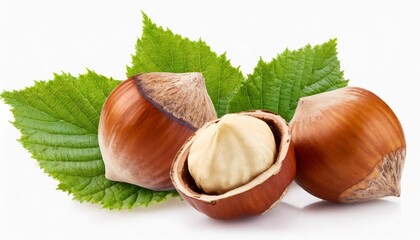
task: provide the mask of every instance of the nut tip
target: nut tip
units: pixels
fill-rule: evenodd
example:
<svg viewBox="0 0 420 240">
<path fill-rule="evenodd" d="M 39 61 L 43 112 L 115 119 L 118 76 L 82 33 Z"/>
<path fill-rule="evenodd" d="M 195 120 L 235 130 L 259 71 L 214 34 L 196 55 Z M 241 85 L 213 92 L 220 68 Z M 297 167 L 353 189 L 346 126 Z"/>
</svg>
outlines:
<svg viewBox="0 0 420 240">
<path fill-rule="evenodd" d="M 392 196 L 399 197 L 401 192 L 400 181 L 406 154 L 405 148 L 401 148 L 384 156 L 383 158 L 375 168 L 370 175 L 369 175 L 362 181 L 354 185 L 339 195 L 338 201 L 342 203 L 350 203 L 367 201 L 388 196 Z"/>
</svg>

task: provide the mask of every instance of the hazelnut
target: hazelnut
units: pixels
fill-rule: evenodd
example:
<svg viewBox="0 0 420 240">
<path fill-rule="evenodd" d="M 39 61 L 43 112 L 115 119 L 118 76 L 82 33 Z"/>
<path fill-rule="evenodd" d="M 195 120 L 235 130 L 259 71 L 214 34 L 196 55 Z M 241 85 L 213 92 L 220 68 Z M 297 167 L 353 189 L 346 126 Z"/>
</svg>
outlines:
<svg viewBox="0 0 420 240">
<path fill-rule="evenodd" d="M 297 168 L 296 182 L 307 191 L 315 196 L 326 200 L 343 203 L 361 202 L 388 196 L 400 196 L 400 181 L 406 153 L 406 143 L 402 127 L 397 117 L 386 103 L 370 91 L 355 87 L 344 88 L 307 97 L 300 99 L 296 112 L 291 122 L 292 138 L 296 154 Z"/>
<path fill-rule="evenodd" d="M 258 111 L 230 114 L 216 120 L 207 123 L 194 134 L 183 146 L 178 153 L 172 166 L 171 173 L 173 184 L 182 197 L 196 209 L 212 218 L 221 219 L 229 219 L 262 214 L 275 206 L 280 200 L 295 177 L 295 161 L 290 132 L 287 123 L 279 116 L 272 113 L 258 110 Z"/>
<path fill-rule="evenodd" d="M 168 190 L 173 188 L 169 173 L 173 159 L 181 146 L 194 132 L 206 122 L 217 118 L 214 107 L 207 93 L 204 79 L 201 73 L 145 73 L 130 78 L 119 85 L 108 97 L 101 112 L 98 135 L 99 144 L 105 165 L 105 177 L 111 180 L 131 183 L 146 188 L 156 190 Z"/>
<path fill-rule="evenodd" d="M 191 145 L 188 158 L 188 169 L 197 186 L 208 194 L 221 194 L 245 184 L 258 175 L 269 168 L 273 164 L 276 151 L 274 136 L 269 127 L 265 122 L 257 118 L 245 115 L 235 114 L 227 114 L 221 118 L 218 122 L 210 125 L 202 131 Z M 253 129 L 250 131 L 243 131 L 247 129 Z"/>
</svg>

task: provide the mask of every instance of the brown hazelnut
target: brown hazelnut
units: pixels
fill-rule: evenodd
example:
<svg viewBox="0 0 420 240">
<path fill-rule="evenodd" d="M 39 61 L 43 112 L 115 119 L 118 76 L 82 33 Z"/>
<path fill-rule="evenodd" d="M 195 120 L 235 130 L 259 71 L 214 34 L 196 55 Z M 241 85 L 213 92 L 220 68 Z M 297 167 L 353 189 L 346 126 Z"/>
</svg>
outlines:
<svg viewBox="0 0 420 240">
<path fill-rule="evenodd" d="M 297 165 L 296 182 L 307 191 L 317 197 L 334 202 L 347 203 L 366 201 L 387 196 L 400 196 L 400 181 L 406 153 L 406 143 L 402 127 L 397 117 L 386 103 L 370 91 L 355 87 L 344 88 L 311 96 L 300 99 L 296 112 L 291 122 L 292 138 L 295 149 Z"/>
<path fill-rule="evenodd" d="M 98 135 L 99 144 L 105 165 L 105 177 L 111 180 L 131 183 L 146 188 L 156 190 L 168 190 L 173 188 L 170 178 L 170 168 L 175 155 L 184 142 L 200 127 L 206 122 L 217 118 L 214 107 L 207 93 L 204 78 L 201 73 L 145 73 L 130 78 L 119 85 L 108 97 L 101 112 Z"/>
</svg>

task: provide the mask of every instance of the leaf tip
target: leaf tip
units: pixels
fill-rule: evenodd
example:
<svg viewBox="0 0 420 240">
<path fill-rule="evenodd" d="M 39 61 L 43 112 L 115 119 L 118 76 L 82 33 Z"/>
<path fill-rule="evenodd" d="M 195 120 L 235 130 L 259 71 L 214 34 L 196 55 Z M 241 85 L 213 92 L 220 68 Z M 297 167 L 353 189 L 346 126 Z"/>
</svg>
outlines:
<svg viewBox="0 0 420 240">
<path fill-rule="evenodd" d="M 331 45 L 335 48 L 333 49 L 337 49 L 337 38 L 333 38 L 331 39 L 326 43 Z"/>
<path fill-rule="evenodd" d="M 7 92 L 5 91 L 1 92 L 0 93 L 0 98 L 1 100 L 2 98 L 3 102 L 5 97 L 3 96 L 7 95 Z"/>
<path fill-rule="evenodd" d="M 143 23 L 147 21 L 150 21 L 150 19 L 147 15 L 142 9 L 141 12 L 143 19 Z"/>
<path fill-rule="evenodd" d="M 143 11 L 141 11 L 143 18 L 143 32 L 148 28 L 152 28 L 157 27 L 156 25 L 147 14 Z"/>
<path fill-rule="evenodd" d="M 0 99 L 4 101 L 4 103 L 5 103 L 11 106 L 10 100 L 13 99 L 14 94 L 15 96 L 16 91 L 10 91 L 4 90 L 4 91 L 0 93 Z"/>
</svg>

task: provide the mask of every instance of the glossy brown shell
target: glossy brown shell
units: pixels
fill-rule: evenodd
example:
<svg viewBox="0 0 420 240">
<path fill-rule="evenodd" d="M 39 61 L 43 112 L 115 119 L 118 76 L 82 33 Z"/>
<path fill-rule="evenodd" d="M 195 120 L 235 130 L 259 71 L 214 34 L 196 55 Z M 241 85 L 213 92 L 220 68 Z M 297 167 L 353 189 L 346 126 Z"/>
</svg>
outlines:
<svg viewBox="0 0 420 240">
<path fill-rule="evenodd" d="M 178 153 L 173 164 L 171 172 L 171 176 L 174 186 L 183 198 L 196 209 L 212 218 L 219 219 L 230 219 L 261 214 L 272 208 L 278 203 L 288 187 L 294 179 L 296 170 L 294 153 L 291 141 L 291 137 L 287 123 L 279 116 L 269 112 L 261 111 L 255 111 L 253 112 L 244 112 L 239 114 L 252 116 L 260 119 L 266 122 L 270 127 L 275 137 L 277 149 L 278 149 L 275 162 L 270 168 L 246 184 L 220 195 L 207 195 L 197 188 L 188 170 L 188 158 L 189 150 L 197 135 L 199 135 L 201 130 L 218 121 L 218 120 L 213 121 L 206 124 L 193 135 L 184 145 Z M 252 131 L 252 129 L 246 129 L 243 131 Z"/>
<path fill-rule="evenodd" d="M 147 73 L 135 76 L 121 83 L 108 97 L 103 107 L 100 118 L 98 134 L 98 139 L 101 152 L 105 165 L 105 175 L 107 179 L 129 183 L 153 190 L 169 190 L 174 188 L 170 178 L 170 169 L 174 158 L 179 149 L 183 144 L 194 132 L 197 126 L 201 126 L 206 122 L 217 118 L 216 113 L 206 90 L 204 79 L 201 73 Z"/>
<path fill-rule="evenodd" d="M 307 191 L 316 197 L 335 202 L 359 202 L 392 195 L 399 196 L 400 192 L 400 179 L 405 156 L 406 144 L 402 127 L 397 117 L 386 103 L 370 91 L 355 87 L 348 87 L 303 98 L 299 102 L 295 115 L 291 122 L 292 137 L 295 149 L 297 165 L 296 182 Z"/>
<path fill-rule="evenodd" d="M 108 99 L 101 114 L 99 140 L 102 155 L 105 165 L 105 177 L 111 180 L 126 182 L 147 188 L 157 190 L 163 190 L 174 189 L 169 177 L 170 167 L 173 159 L 183 142 L 193 134 L 194 130 L 182 125 L 175 121 L 148 102 L 138 91 L 133 80 L 129 79 L 122 83 L 113 93 Z M 159 147 L 166 151 L 158 151 Z"/>
</svg>

